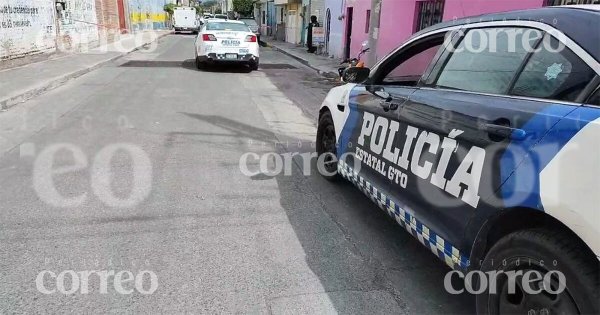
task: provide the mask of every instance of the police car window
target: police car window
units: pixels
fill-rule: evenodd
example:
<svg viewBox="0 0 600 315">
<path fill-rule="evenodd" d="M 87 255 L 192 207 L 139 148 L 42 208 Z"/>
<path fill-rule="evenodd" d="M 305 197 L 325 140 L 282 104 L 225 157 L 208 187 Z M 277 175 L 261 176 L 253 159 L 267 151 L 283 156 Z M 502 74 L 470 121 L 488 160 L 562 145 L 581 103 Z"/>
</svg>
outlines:
<svg viewBox="0 0 600 315">
<path fill-rule="evenodd" d="M 437 44 L 413 55 L 413 56 L 402 62 L 385 76 L 382 83 L 386 85 L 398 84 L 399 85 L 415 85 L 422 76 L 440 48 L 441 44 Z"/>
<path fill-rule="evenodd" d="M 528 54 L 540 40 L 542 34 L 539 30 L 520 28 L 485 28 L 469 30 L 451 55 L 439 76 L 435 85 L 438 87 L 456 89 L 482 93 L 503 94 L 507 93 L 511 82 Z"/>
<path fill-rule="evenodd" d="M 214 30 L 235 31 L 249 31 L 249 29 L 247 25 L 242 23 L 220 22 L 209 22 L 207 26 L 207 30 L 214 31 Z"/>
<path fill-rule="evenodd" d="M 511 93 L 512 95 L 532 97 L 573 102 L 595 75 L 594 71 L 581 60 L 577 55 L 567 48 L 556 39 L 550 36 L 546 36 L 536 52 L 533 54 L 518 78 Z"/>
<path fill-rule="evenodd" d="M 590 97 L 586 103 L 592 105 L 596 105 L 600 106 L 600 87 L 598 88 L 597 88 L 594 94 Z"/>
</svg>

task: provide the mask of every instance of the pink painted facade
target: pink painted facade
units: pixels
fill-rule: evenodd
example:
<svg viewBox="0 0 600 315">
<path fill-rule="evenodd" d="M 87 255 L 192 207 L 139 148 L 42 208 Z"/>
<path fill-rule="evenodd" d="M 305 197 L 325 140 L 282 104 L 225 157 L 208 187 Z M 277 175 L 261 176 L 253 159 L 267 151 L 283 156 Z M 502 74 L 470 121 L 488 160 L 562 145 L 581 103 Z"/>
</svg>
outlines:
<svg viewBox="0 0 600 315">
<path fill-rule="evenodd" d="M 382 0 L 382 7 L 380 21 L 379 41 L 377 51 L 378 59 L 386 55 L 407 39 L 417 30 L 419 2 L 429 0 Z M 443 21 L 470 16 L 507 11 L 523 9 L 538 8 L 544 5 L 545 0 L 444 0 Z M 350 44 L 350 56 L 356 56 L 361 48 L 361 43 L 368 39 L 367 22 L 367 11 L 370 10 L 371 0 L 346 0 L 346 14 L 345 25 L 349 22 L 347 18 L 348 7 L 353 9 L 352 28 L 352 34 Z"/>
</svg>

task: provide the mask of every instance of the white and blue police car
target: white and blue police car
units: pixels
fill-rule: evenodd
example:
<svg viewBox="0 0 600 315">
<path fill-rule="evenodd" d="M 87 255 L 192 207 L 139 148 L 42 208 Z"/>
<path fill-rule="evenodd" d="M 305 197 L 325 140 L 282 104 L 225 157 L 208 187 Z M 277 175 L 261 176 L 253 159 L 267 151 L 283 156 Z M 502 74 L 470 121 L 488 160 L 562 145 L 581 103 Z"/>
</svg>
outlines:
<svg viewBox="0 0 600 315">
<path fill-rule="evenodd" d="M 417 33 L 371 68 L 350 68 L 343 74 L 347 84 L 331 89 L 320 110 L 317 137 L 317 152 L 324 157 L 330 180 L 345 178 L 353 183 L 432 252 L 453 269 L 468 272 L 512 274 L 517 286 L 511 289 L 510 277 L 500 277 L 476 297 L 477 313 L 563 314 L 600 313 L 600 5 L 555 7 L 502 13 L 442 23 Z M 522 282 L 537 290 L 524 290 Z M 532 270 L 545 277 L 532 277 Z"/>
</svg>

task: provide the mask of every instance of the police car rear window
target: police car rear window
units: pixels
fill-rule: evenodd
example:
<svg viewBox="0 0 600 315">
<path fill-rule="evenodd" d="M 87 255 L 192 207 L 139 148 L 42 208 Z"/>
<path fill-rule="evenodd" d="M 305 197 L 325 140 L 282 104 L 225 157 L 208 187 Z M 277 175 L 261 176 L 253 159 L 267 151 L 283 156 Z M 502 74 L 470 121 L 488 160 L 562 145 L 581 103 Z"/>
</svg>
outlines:
<svg viewBox="0 0 600 315">
<path fill-rule="evenodd" d="M 588 99 L 587 104 L 596 105 L 600 106 L 600 87 L 598 87 L 594 94 Z"/>
<path fill-rule="evenodd" d="M 582 91 L 595 75 L 594 71 L 586 64 L 574 53 L 554 38 L 547 35 L 543 42 L 533 54 L 524 69 L 519 76 L 511 93 L 513 95 L 574 102 Z"/>
<path fill-rule="evenodd" d="M 207 30 L 214 31 L 218 30 L 227 31 L 249 31 L 248 26 L 245 24 L 238 23 L 224 22 L 209 22 L 207 26 Z"/>
<path fill-rule="evenodd" d="M 511 28 L 487 28 L 469 30 L 450 57 L 436 82 L 437 87 L 456 89 L 482 93 L 503 94 L 507 93 L 511 82 L 527 55 L 529 47 L 534 47 L 541 37 L 541 32 L 533 29 Z"/>
</svg>

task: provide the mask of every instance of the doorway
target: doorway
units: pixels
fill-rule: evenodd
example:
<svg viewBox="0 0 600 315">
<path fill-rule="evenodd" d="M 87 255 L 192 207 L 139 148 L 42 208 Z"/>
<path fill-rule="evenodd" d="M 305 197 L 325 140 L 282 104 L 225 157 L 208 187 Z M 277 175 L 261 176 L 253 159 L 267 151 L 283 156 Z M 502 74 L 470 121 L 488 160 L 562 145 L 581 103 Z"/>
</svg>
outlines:
<svg viewBox="0 0 600 315">
<path fill-rule="evenodd" d="M 353 12 L 353 7 L 349 7 L 347 8 L 346 19 L 345 46 L 344 53 L 345 59 L 349 59 L 350 57 L 351 40 L 352 34 Z"/>
<path fill-rule="evenodd" d="M 329 8 L 327 8 L 326 13 L 325 40 L 325 50 L 328 55 L 329 53 L 329 44 L 330 40 L 331 20 L 331 12 Z"/>
</svg>

